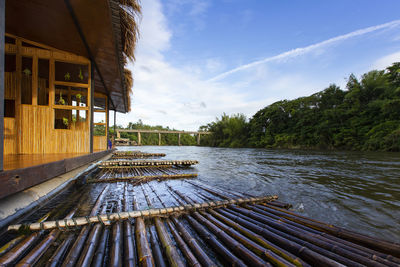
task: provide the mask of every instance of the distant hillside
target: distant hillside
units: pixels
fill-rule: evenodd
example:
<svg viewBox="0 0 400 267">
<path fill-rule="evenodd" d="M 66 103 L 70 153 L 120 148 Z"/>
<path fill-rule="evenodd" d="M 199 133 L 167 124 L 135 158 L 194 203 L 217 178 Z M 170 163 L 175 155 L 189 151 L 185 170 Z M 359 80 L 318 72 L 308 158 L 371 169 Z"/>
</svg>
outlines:
<svg viewBox="0 0 400 267">
<path fill-rule="evenodd" d="M 248 122 L 242 114 L 230 116 L 225 114 L 219 119 L 200 128 L 215 133 L 202 139 L 202 145 L 233 147 L 296 148 L 335 149 L 350 150 L 367 150 L 400 151 L 400 63 L 396 62 L 385 70 L 373 70 L 363 75 L 359 80 L 352 74 L 348 79 L 346 90 L 342 90 L 337 86 L 333 84 L 324 90 L 310 96 L 289 100 L 278 101 L 258 111 Z"/>
</svg>

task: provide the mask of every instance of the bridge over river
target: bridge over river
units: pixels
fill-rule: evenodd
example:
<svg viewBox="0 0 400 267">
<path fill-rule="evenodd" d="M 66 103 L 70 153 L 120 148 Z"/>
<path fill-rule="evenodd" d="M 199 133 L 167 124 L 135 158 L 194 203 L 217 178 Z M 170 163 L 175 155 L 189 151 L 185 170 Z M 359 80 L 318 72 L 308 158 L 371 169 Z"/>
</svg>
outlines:
<svg viewBox="0 0 400 267">
<path fill-rule="evenodd" d="M 121 136 L 120 133 L 123 132 L 137 133 L 138 137 L 138 143 L 139 147 L 141 144 L 141 134 L 148 133 L 158 134 L 158 145 L 161 146 L 161 134 L 178 134 L 178 146 L 182 145 L 181 144 L 181 134 L 192 134 L 197 136 L 197 145 L 201 145 L 200 144 L 201 135 L 207 135 L 212 133 L 213 132 L 195 131 L 185 131 L 169 130 L 171 131 L 165 130 L 153 130 L 133 129 L 117 129 L 116 131 L 117 135 L 117 139 L 121 140 Z"/>
</svg>

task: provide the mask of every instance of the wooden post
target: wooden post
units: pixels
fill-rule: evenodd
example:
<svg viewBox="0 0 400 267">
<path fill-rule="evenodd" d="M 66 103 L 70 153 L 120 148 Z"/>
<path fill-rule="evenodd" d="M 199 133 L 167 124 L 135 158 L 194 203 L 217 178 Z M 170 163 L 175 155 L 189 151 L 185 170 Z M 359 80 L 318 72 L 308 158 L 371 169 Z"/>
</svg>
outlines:
<svg viewBox="0 0 400 267">
<path fill-rule="evenodd" d="M 138 132 L 138 144 L 140 147 L 141 143 L 141 134 L 142 133 Z"/>
<path fill-rule="evenodd" d="M 113 140 L 114 138 L 114 143 L 115 145 L 115 140 L 117 132 L 116 134 L 116 111 L 114 108 L 114 128 L 113 126 L 114 131 Z"/>
<path fill-rule="evenodd" d="M 33 56 L 32 67 L 32 105 L 36 106 L 38 103 L 37 95 L 38 93 L 38 59 L 37 55 L 35 55 Z"/>
<path fill-rule="evenodd" d="M 3 171 L 3 165 L 4 145 L 4 90 L 4 58 L 5 30 L 5 0 L 0 0 L 0 101 L 1 105 L 0 112 L 0 171 Z"/>
<path fill-rule="evenodd" d="M 89 98 L 89 103 L 90 123 L 90 130 L 89 134 L 90 140 L 90 153 L 93 153 L 93 137 L 94 127 L 93 123 L 94 109 L 94 65 L 92 60 L 91 59 L 90 66 L 90 86 L 89 95 L 88 100 Z"/>
<path fill-rule="evenodd" d="M 181 146 L 181 135 L 182 134 L 178 133 L 178 146 Z"/>
<path fill-rule="evenodd" d="M 161 146 L 161 133 L 158 133 L 158 146 Z"/>
<path fill-rule="evenodd" d="M 106 134 L 107 150 L 108 148 L 108 143 L 110 138 L 109 133 L 109 101 L 107 96 L 106 99 Z"/>
<path fill-rule="evenodd" d="M 197 136 L 197 145 L 200 145 L 200 133 L 198 133 Z"/>
</svg>

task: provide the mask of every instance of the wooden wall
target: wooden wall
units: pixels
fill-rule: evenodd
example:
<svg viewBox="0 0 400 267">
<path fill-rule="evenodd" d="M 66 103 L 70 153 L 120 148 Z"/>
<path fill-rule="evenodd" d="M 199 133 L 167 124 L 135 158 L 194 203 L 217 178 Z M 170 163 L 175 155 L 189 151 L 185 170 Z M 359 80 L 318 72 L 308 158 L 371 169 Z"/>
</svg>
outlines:
<svg viewBox="0 0 400 267">
<path fill-rule="evenodd" d="M 5 72 L 5 77 L 4 81 L 5 89 L 5 99 L 15 100 L 15 118 L 4 118 L 4 154 L 71 153 L 88 153 L 90 149 L 89 127 L 90 117 L 90 111 L 84 121 L 70 122 L 69 129 L 55 129 L 55 109 L 72 110 L 88 110 L 92 103 L 88 102 L 86 107 L 61 106 L 54 104 L 55 81 L 54 80 L 54 60 L 65 62 L 90 64 L 89 60 L 66 52 L 46 50 L 30 47 L 21 47 L 21 39 L 14 45 L 6 45 L 5 53 L 12 54 L 16 54 L 17 62 L 17 68 L 16 72 Z M 37 67 L 33 66 L 32 74 L 33 98 L 32 105 L 21 104 L 19 89 L 23 80 L 17 81 L 22 76 L 17 74 L 21 72 L 20 62 L 18 63 L 22 55 L 32 55 L 35 63 L 40 58 L 48 58 L 50 61 L 49 94 L 49 105 L 37 105 L 37 98 L 41 96 L 36 95 L 37 85 Z M 106 136 L 94 136 L 94 150 L 107 150 L 107 141 Z M 87 86 L 90 87 L 90 77 Z M 86 85 L 74 85 L 84 87 Z M 62 83 L 68 85 L 67 81 Z M 34 45 L 40 45 L 35 42 Z"/>
<path fill-rule="evenodd" d="M 94 136 L 93 143 L 93 147 L 94 151 L 105 150 L 107 149 L 107 137 L 105 136 Z"/>
</svg>

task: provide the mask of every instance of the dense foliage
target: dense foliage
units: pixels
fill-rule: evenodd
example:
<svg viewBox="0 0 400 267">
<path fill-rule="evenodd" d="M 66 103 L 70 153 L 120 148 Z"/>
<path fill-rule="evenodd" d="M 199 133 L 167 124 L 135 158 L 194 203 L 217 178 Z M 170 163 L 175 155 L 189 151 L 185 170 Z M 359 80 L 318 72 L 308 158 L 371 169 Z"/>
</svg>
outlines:
<svg viewBox="0 0 400 267">
<path fill-rule="evenodd" d="M 363 75 L 358 80 L 353 74 L 347 79 L 347 90 L 342 90 L 337 86 L 333 84 L 324 90 L 310 96 L 289 100 L 278 101 L 260 110 L 248 121 L 244 116 L 239 114 L 231 116 L 225 114 L 214 122 L 200 128 L 202 130 L 212 131 L 214 134 L 203 139 L 202 145 L 227 147 L 306 148 L 356 150 L 371 150 L 400 151 L 400 63 L 395 63 L 383 71 L 373 70 Z"/>
<path fill-rule="evenodd" d="M 144 124 L 140 119 L 138 122 L 134 123 L 130 122 L 127 127 L 117 126 L 118 129 L 132 129 L 153 130 L 175 130 L 168 127 L 156 126 L 152 126 Z M 141 133 L 141 145 L 158 145 L 159 138 L 157 133 Z M 161 145 L 178 145 L 178 134 L 161 134 Z M 196 145 L 196 137 L 188 134 L 181 134 L 181 145 Z M 131 141 L 138 142 L 138 137 L 137 133 L 121 132 L 121 138 L 129 138 Z M 114 128 L 110 127 L 110 134 L 113 135 L 114 133 L 113 129 Z"/>
</svg>

